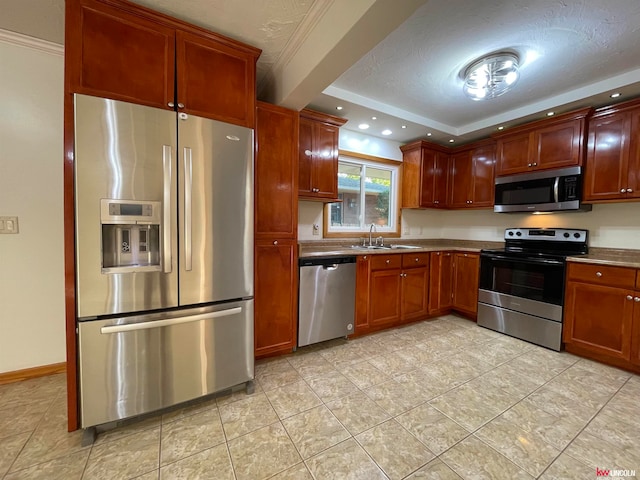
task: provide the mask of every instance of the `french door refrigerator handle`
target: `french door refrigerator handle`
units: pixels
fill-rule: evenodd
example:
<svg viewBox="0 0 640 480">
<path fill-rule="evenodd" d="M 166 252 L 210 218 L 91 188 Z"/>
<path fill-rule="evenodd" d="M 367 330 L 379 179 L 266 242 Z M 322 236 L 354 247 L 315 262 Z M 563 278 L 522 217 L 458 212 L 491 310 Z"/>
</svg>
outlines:
<svg viewBox="0 0 640 480">
<path fill-rule="evenodd" d="M 162 227 L 163 243 L 163 273 L 171 273 L 172 269 L 171 223 L 171 198 L 172 176 L 172 147 L 168 145 L 163 145 L 163 223 Z"/>
<path fill-rule="evenodd" d="M 193 178 L 192 149 L 188 147 L 184 147 L 183 153 L 184 157 L 184 230 L 185 252 L 185 271 L 192 271 L 192 192 Z"/>
<path fill-rule="evenodd" d="M 101 334 L 109 334 L 150 329 L 187 323 L 234 315 L 242 312 L 242 306 L 229 309 L 208 313 L 154 321 L 119 325 L 105 326 L 100 329 Z"/>
</svg>

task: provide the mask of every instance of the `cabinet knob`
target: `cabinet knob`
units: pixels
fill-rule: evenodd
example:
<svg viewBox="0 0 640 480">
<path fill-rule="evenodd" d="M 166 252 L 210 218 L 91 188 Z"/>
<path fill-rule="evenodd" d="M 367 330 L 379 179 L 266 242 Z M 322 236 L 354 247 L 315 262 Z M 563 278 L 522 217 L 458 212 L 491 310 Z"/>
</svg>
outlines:
<svg viewBox="0 0 640 480">
<path fill-rule="evenodd" d="M 624 189 L 623 187 L 620 191 L 620 193 L 625 193 L 626 191 L 625 187 Z"/>
<path fill-rule="evenodd" d="M 184 109 L 184 104 L 182 103 L 178 103 L 178 108 L 182 109 L 183 107 Z"/>
<path fill-rule="evenodd" d="M 471 204 L 474 202 L 471 200 L 469 200 L 469 203 Z"/>
<path fill-rule="evenodd" d="M 634 191 L 630 188 L 627 188 L 626 191 L 627 193 L 631 193 Z"/>
<path fill-rule="evenodd" d="M 468 257 L 468 253 L 467 255 L 465 252 L 464 257 Z"/>
<path fill-rule="evenodd" d="M 175 104 L 172 102 L 168 102 L 168 107 L 173 108 L 174 108 Z"/>
<path fill-rule="evenodd" d="M 436 255 L 439 256 L 441 255 L 441 252 L 436 252 Z"/>
<path fill-rule="evenodd" d="M 274 242 L 273 240 L 273 245 L 278 245 L 278 241 L 276 239 Z"/>
<path fill-rule="evenodd" d="M 366 255 L 362 258 L 365 260 L 367 260 L 367 256 Z"/>
<path fill-rule="evenodd" d="M 631 295 L 627 295 L 626 298 L 628 300 L 633 300 L 633 296 Z"/>
<path fill-rule="evenodd" d="M 532 163 L 530 163 L 529 162 L 528 167 L 532 167 Z"/>
<path fill-rule="evenodd" d="M 597 273 L 596 271 L 596 276 L 598 277 L 602 277 L 602 273 L 598 271 Z"/>
<path fill-rule="evenodd" d="M 437 200 L 436 200 L 432 203 L 437 204 L 440 202 Z"/>
<path fill-rule="evenodd" d="M 415 258 L 415 262 L 419 262 L 419 258 Z"/>
<path fill-rule="evenodd" d="M 640 302 L 640 297 L 634 297 L 634 301 L 636 302 Z"/>
<path fill-rule="evenodd" d="M 390 262 L 390 260 L 386 260 L 386 264 L 389 264 Z"/>
<path fill-rule="evenodd" d="M 304 151 L 304 154 L 307 156 L 311 156 L 312 154 L 312 152 L 311 151 L 307 149 L 307 150 Z"/>
<path fill-rule="evenodd" d="M 535 161 L 533 164 L 534 167 L 538 165 L 537 164 Z"/>
</svg>

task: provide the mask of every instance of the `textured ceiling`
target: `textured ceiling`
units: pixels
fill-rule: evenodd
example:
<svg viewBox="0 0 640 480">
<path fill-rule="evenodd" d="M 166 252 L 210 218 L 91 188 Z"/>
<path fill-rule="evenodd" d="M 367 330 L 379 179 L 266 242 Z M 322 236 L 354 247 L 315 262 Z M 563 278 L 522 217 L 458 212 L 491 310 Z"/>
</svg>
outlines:
<svg viewBox="0 0 640 480">
<path fill-rule="evenodd" d="M 349 120 L 344 128 L 357 130 L 357 125 L 365 121 L 371 124 L 368 134 L 379 136 L 385 127 L 394 131 L 387 138 L 402 142 L 423 138 L 442 143 L 463 143 L 490 134 L 499 124 L 508 126 L 542 117 L 548 109 L 560 112 L 588 105 L 599 106 L 615 102 L 608 95 L 614 91 L 622 92 L 621 102 L 640 94 L 640 0 L 413 0 L 404 18 L 375 20 L 371 14 L 373 7 L 393 0 L 132 0 L 137 3 L 204 27 L 260 48 L 263 52 L 258 62 L 258 81 L 302 84 L 305 75 L 317 75 L 320 67 L 325 77 L 319 82 L 308 82 L 315 90 L 305 92 L 311 107 L 345 117 Z M 512 91 L 494 100 L 475 102 L 463 96 L 459 71 L 485 53 L 505 49 L 517 50 L 524 63 L 520 80 Z M 0 27 L 62 44 L 64 25 L 64 0 L 2 0 Z M 283 66 L 295 64 L 291 60 L 298 50 L 305 52 L 307 64 L 293 73 L 301 77 L 293 80 Z M 331 45 L 336 38 L 344 42 L 339 48 L 331 46 L 329 56 L 320 49 L 299 49 L 307 41 Z M 345 62 L 344 52 L 349 50 L 349 40 L 354 53 L 376 45 L 358 61 Z M 395 8 L 405 7 L 411 0 L 403 0 Z M 352 23 L 344 21 L 351 12 Z M 341 56 L 330 54 L 341 49 Z M 363 13 L 354 16 L 356 7 Z"/>
</svg>

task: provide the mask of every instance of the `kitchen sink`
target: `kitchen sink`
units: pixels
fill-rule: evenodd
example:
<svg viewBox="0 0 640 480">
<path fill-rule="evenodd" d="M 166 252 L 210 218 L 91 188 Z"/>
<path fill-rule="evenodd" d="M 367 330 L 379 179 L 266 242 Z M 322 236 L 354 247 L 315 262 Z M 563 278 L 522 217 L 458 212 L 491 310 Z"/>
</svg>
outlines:
<svg viewBox="0 0 640 480">
<path fill-rule="evenodd" d="M 418 246 L 408 245 L 397 245 L 384 245 L 383 246 L 377 245 L 366 246 L 360 245 L 353 245 L 350 247 L 354 249 L 367 250 L 383 250 L 406 249 L 418 249 L 423 247 Z"/>
</svg>

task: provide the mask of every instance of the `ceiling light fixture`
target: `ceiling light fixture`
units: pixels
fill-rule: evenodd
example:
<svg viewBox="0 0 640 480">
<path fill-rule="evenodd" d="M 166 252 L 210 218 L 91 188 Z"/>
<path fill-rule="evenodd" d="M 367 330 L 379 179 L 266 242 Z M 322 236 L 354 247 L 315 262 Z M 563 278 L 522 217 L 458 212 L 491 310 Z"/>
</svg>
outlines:
<svg viewBox="0 0 640 480">
<path fill-rule="evenodd" d="M 501 126 L 497 127 L 497 130 L 504 130 L 505 127 L 504 126 Z"/>
<path fill-rule="evenodd" d="M 401 127 L 402 129 L 406 129 L 408 127 L 406 125 L 402 125 Z"/>
<path fill-rule="evenodd" d="M 456 141 L 454 139 L 450 139 L 449 142 L 449 143 L 453 143 Z"/>
<path fill-rule="evenodd" d="M 344 108 L 341 106 L 337 106 L 336 108 L 337 110 L 341 110 Z"/>
<path fill-rule="evenodd" d="M 428 137 L 432 136 L 432 132 L 431 134 L 430 132 L 426 134 Z"/>
<path fill-rule="evenodd" d="M 368 129 L 370 127 L 369 124 L 365 123 L 362 123 L 358 125 L 358 128 L 364 130 Z"/>
<path fill-rule="evenodd" d="M 371 119 L 373 120 L 377 120 L 377 117 L 376 116 L 372 116 Z"/>
<path fill-rule="evenodd" d="M 470 98 L 477 101 L 491 99 L 502 95 L 512 88 L 519 78 L 519 59 L 516 54 L 509 52 L 501 52 L 488 55 L 477 60 L 472 63 L 461 72 L 461 76 L 464 80 L 463 92 Z"/>
<path fill-rule="evenodd" d="M 549 111 L 551 112 L 547 112 L 546 116 L 547 114 L 547 116 L 551 116 L 555 115 L 555 112 L 553 111 Z"/>
<path fill-rule="evenodd" d="M 387 136 L 392 134 L 392 131 L 390 129 L 386 129 L 381 132 L 383 136 L 384 135 Z"/>
<path fill-rule="evenodd" d="M 612 94 L 609 96 L 612 98 L 617 98 L 621 96 L 621 93 L 617 92 Z"/>
</svg>

